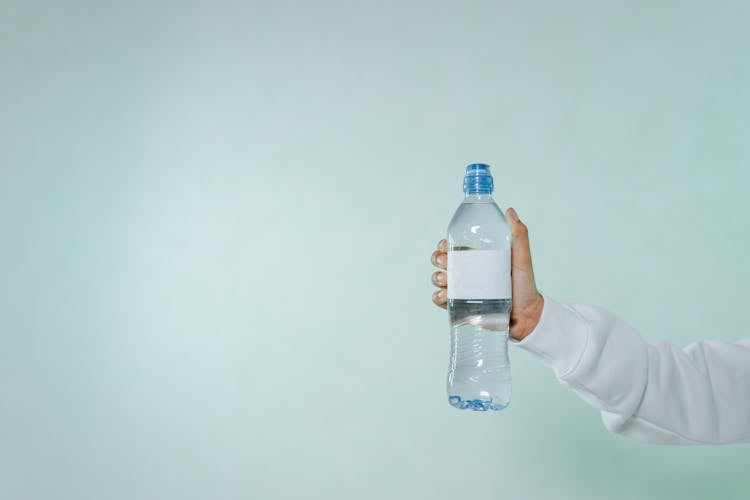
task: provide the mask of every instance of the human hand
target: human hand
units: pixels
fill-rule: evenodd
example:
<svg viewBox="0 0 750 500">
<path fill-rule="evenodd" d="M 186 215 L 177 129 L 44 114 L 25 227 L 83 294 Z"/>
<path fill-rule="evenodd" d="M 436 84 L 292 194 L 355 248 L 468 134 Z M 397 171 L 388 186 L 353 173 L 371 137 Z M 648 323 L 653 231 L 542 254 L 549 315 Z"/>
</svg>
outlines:
<svg viewBox="0 0 750 500">
<path fill-rule="evenodd" d="M 511 271 L 512 285 L 512 307 L 510 317 L 510 336 L 516 340 L 521 340 L 534 330 L 541 316 L 544 300 L 536 287 L 533 271 L 527 227 L 520 220 L 514 208 L 509 208 L 506 213 L 512 235 Z M 432 264 L 441 269 L 432 274 L 432 283 L 440 288 L 433 293 L 432 300 L 438 307 L 447 308 L 447 275 L 445 271 L 447 264 L 447 242 L 444 238 L 438 244 L 437 250 L 432 253 Z"/>
</svg>

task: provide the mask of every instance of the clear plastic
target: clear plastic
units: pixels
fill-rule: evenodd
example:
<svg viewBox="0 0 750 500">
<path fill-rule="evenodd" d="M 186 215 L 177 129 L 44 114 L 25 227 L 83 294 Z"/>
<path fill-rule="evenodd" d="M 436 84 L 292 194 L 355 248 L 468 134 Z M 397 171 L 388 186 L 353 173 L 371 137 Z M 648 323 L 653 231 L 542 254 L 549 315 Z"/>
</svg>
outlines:
<svg viewBox="0 0 750 500">
<path fill-rule="evenodd" d="M 501 410 L 508 406 L 511 396 L 511 378 L 508 350 L 509 317 L 512 304 L 510 292 L 510 266 L 511 234 L 504 215 L 490 194 L 482 193 L 472 194 L 468 193 L 463 203 L 459 206 L 448 227 L 448 307 L 451 329 L 451 344 L 447 386 L 449 404 L 459 409 L 479 411 Z M 458 261 L 463 266 L 482 266 L 478 274 L 475 269 L 473 280 L 487 281 L 474 288 L 480 296 L 470 297 L 471 288 L 451 289 L 451 275 Z M 497 260 L 488 266 L 478 258 L 483 254 Z M 477 250 L 492 251 L 466 254 Z"/>
</svg>

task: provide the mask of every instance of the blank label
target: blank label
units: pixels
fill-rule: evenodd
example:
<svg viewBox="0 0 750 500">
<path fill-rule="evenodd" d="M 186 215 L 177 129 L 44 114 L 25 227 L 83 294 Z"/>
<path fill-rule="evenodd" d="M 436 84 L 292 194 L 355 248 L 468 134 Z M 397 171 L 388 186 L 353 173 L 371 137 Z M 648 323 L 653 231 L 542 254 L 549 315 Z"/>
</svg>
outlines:
<svg viewBox="0 0 750 500">
<path fill-rule="evenodd" d="M 510 252 L 494 250 L 465 250 L 463 251 L 449 251 L 447 267 L 448 285 L 448 299 L 505 299 L 511 297 L 510 263 Z"/>
</svg>

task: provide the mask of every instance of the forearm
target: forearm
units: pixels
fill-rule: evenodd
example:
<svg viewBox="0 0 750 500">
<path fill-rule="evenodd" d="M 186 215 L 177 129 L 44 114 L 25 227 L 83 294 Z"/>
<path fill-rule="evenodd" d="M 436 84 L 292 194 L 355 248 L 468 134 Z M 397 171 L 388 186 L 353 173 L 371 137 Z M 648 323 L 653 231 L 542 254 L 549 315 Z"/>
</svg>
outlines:
<svg viewBox="0 0 750 500">
<path fill-rule="evenodd" d="M 539 323 L 531 334 L 516 345 L 541 357 L 555 372 L 560 381 L 574 390 L 584 399 L 602 411 L 602 418 L 608 429 L 642 441 L 665 443 L 718 443 L 750 440 L 750 391 L 744 389 L 750 379 L 750 349 L 744 343 L 730 344 L 709 341 L 694 344 L 684 349 L 665 343 L 649 346 L 635 330 L 607 311 L 589 305 L 565 305 L 545 297 L 545 303 Z"/>
</svg>

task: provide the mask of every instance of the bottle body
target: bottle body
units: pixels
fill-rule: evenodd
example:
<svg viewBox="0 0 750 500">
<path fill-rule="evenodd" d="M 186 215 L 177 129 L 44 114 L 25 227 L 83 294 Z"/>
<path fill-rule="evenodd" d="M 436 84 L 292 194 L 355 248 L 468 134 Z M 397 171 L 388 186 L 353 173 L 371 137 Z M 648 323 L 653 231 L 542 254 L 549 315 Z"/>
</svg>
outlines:
<svg viewBox="0 0 750 500">
<path fill-rule="evenodd" d="M 479 411 L 502 410 L 509 404 L 511 395 L 511 378 L 508 351 L 509 318 L 512 305 L 511 295 L 510 264 L 511 235 L 504 215 L 492 198 L 490 193 L 472 193 L 470 189 L 448 226 L 448 307 L 451 330 L 451 346 L 447 385 L 449 403 L 456 408 Z"/>
</svg>

